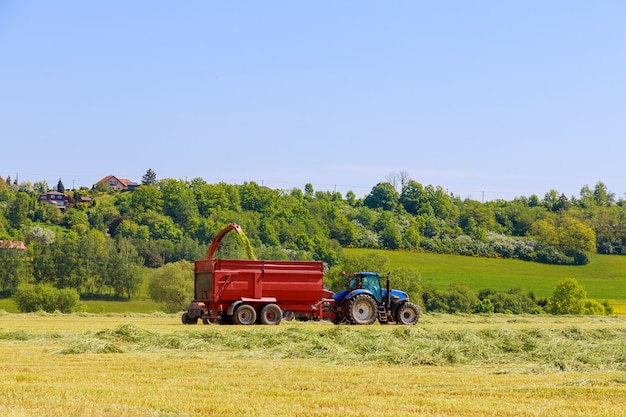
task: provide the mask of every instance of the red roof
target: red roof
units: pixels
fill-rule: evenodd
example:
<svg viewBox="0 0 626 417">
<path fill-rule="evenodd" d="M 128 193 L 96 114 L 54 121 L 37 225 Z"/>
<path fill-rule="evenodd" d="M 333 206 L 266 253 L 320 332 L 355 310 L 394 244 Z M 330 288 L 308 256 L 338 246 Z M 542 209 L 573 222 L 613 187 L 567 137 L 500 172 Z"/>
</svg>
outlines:
<svg viewBox="0 0 626 417">
<path fill-rule="evenodd" d="M 137 184 L 130 180 L 129 179 L 119 178 L 113 175 L 108 175 L 102 179 L 97 182 L 96 184 L 104 183 L 108 183 L 111 179 L 115 179 L 116 180 L 124 186 L 127 187 L 130 185 L 135 185 Z"/>
<path fill-rule="evenodd" d="M 0 240 L 0 249 L 16 249 L 27 250 L 27 249 L 24 243 L 20 241 L 6 241 Z"/>
</svg>

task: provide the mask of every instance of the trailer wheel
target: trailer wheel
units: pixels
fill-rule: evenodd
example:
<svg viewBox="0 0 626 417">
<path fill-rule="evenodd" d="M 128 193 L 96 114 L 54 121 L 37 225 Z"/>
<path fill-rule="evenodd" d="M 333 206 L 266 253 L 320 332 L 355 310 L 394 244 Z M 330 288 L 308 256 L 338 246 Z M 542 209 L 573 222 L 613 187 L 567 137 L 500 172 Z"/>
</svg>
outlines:
<svg viewBox="0 0 626 417">
<path fill-rule="evenodd" d="M 399 324 L 412 325 L 416 324 L 418 322 L 421 312 L 420 307 L 410 302 L 406 302 L 398 309 L 396 322 Z"/>
<path fill-rule="evenodd" d="M 283 310 L 283 320 L 287 321 L 291 321 L 294 319 L 295 315 L 295 314 L 293 311 Z"/>
<path fill-rule="evenodd" d="M 235 310 L 232 317 L 234 324 L 247 325 L 254 324 L 256 320 L 256 312 L 253 307 L 247 304 L 240 304 Z"/>
<path fill-rule="evenodd" d="M 282 312 L 279 306 L 275 304 L 269 304 L 264 306 L 261 310 L 260 315 L 260 320 L 262 324 L 269 325 L 277 325 L 281 323 L 282 317 Z"/>
<path fill-rule="evenodd" d="M 352 298 L 348 307 L 348 313 L 349 319 L 352 324 L 367 325 L 374 323 L 377 316 L 377 309 L 375 300 L 367 294 L 361 293 Z"/>
</svg>

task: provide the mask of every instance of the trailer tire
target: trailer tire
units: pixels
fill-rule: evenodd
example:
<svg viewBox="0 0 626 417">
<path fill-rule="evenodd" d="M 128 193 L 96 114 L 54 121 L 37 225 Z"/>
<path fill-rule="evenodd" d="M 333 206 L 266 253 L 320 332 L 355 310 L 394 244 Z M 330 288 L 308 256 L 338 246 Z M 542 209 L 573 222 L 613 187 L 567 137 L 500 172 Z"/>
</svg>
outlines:
<svg viewBox="0 0 626 417">
<path fill-rule="evenodd" d="M 295 318 L 295 314 L 293 311 L 283 310 L 283 320 L 287 321 L 291 321 Z"/>
<path fill-rule="evenodd" d="M 377 306 L 375 300 L 370 295 L 363 293 L 354 296 L 350 301 L 347 312 L 350 323 L 360 325 L 368 325 L 372 324 L 376 321 L 377 313 Z"/>
<path fill-rule="evenodd" d="M 398 308 L 396 322 L 399 324 L 409 325 L 413 325 L 417 323 L 420 317 L 421 311 L 420 307 L 410 302 L 407 302 Z"/>
<path fill-rule="evenodd" d="M 279 306 L 275 304 L 268 304 L 263 306 L 260 312 L 260 323 L 267 325 L 277 325 L 281 323 L 282 317 L 282 312 Z"/>
<path fill-rule="evenodd" d="M 255 323 L 257 315 L 255 309 L 251 306 L 247 304 L 239 304 L 236 308 L 233 314 L 232 319 L 235 324 L 244 325 L 250 325 Z"/>
</svg>

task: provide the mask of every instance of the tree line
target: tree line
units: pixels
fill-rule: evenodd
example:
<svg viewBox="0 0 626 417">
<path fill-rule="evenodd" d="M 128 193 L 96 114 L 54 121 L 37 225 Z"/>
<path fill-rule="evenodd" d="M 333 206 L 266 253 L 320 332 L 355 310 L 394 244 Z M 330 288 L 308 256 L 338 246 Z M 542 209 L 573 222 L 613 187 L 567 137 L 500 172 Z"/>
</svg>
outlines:
<svg viewBox="0 0 626 417">
<path fill-rule="evenodd" d="M 343 247 L 401 250 L 419 250 L 477 256 L 515 258 L 537 262 L 580 265 L 588 263 L 590 253 L 626 254 L 625 200 L 615 197 L 601 181 L 593 188 L 582 186 L 579 197 L 567 197 L 552 189 L 541 198 L 535 195 L 486 202 L 464 199 L 447 192 L 440 186 L 424 185 L 405 176 L 391 175 L 388 181 L 377 183 L 365 197 L 359 198 L 352 192 L 315 191 L 311 184 L 288 190 L 271 189 L 253 182 L 239 184 L 209 183 L 201 178 L 186 180 L 166 178 L 158 180 L 153 170 L 148 170 L 134 191 L 108 190 L 106 185 L 91 189 L 66 190 L 60 179 L 55 189 L 68 195 L 72 202 L 63 211 L 54 205 L 39 203 L 39 195 L 51 189 L 44 181 L 33 184 L 0 178 L 0 241 L 24 241 L 28 251 L 0 249 L 0 292 L 11 296 L 21 284 L 49 284 L 57 288 L 72 288 L 83 296 L 129 298 L 139 293 L 146 271 L 174 262 L 201 259 L 214 236 L 228 223 L 240 224 L 254 247 L 257 257 L 266 259 L 323 260 L 330 268 L 344 264 Z M 220 248 L 220 256 L 245 258 L 240 244 L 226 238 Z M 92 197 L 91 202 L 81 202 L 80 196 Z"/>
</svg>

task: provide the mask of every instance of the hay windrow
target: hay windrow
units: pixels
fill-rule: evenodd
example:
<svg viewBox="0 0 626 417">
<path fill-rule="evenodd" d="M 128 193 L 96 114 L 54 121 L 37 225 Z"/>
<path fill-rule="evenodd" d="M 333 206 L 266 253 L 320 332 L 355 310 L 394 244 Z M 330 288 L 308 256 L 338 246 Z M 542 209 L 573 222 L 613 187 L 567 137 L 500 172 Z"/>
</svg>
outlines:
<svg viewBox="0 0 626 417">
<path fill-rule="evenodd" d="M 78 333 L 45 333 L 36 335 L 42 344 L 49 343 L 59 346 L 52 354 L 73 354 L 143 352 L 159 352 L 189 355 L 220 351 L 233 358 L 272 359 L 308 359 L 330 364 L 353 365 L 362 363 L 376 365 L 470 365 L 475 366 L 499 364 L 504 367 L 522 365 L 535 369 L 580 370 L 626 370 L 626 349 L 622 343 L 626 338 L 626 328 L 588 329 L 572 326 L 554 329 L 534 328 L 511 329 L 494 326 L 480 329 L 441 329 L 398 326 L 390 329 L 379 326 L 360 327 L 348 326 L 283 326 L 279 328 L 261 326 L 247 327 L 219 326 L 202 326 L 190 330 L 165 332 L 148 330 L 133 324 L 123 324 L 113 329 Z M 0 338 L 27 342 L 36 336 L 26 332 L 0 332 Z"/>
</svg>

